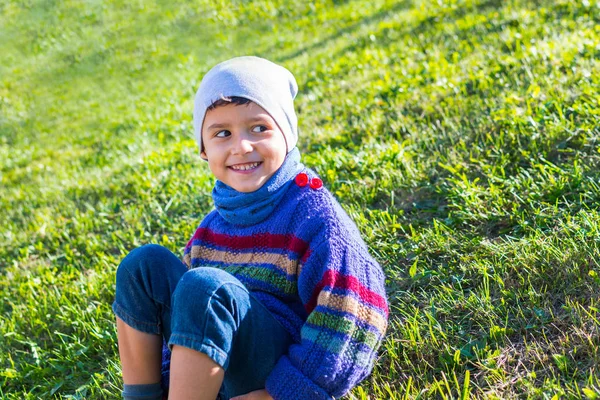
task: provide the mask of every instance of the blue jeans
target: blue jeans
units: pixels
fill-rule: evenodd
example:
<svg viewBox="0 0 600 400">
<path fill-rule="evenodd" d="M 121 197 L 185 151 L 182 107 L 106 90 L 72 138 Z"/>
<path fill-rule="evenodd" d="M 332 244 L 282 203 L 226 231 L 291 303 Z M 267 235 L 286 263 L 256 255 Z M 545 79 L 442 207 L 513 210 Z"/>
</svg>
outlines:
<svg viewBox="0 0 600 400">
<path fill-rule="evenodd" d="M 176 345 L 183 346 L 206 354 L 225 370 L 224 379 L 219 396 L 225 399 L 264 388 L 266 379 L 280 357 L 285 354 L 292 341 L 291 337 L 283 327 L 261 303 L 253 297 L 242 283 L 231 274 L 216 268 L 197 268 L 190 270 L 168 249 L 157 245 L 145 245 L 130 252 L 119 265 L 116 275 L 116 296 L 113 306 L 114 313 L 128 325 L 139 331 L 162 335 L 169 346 Z"/>
</svg>

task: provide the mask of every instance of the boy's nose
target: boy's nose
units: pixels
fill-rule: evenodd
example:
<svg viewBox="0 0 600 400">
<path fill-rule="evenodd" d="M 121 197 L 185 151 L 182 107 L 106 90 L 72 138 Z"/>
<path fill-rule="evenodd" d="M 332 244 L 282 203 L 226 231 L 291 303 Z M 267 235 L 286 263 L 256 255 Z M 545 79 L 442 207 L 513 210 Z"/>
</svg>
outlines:
<svg viewBox="0 0 600 400">
<path fill-rule="evenodd" d="M 245 137 L 240 137 L 234 144 L 232 150 L 232 154 L 245 154 L 250 152 L 253 150 L 252 141 Z"/>
</svg>

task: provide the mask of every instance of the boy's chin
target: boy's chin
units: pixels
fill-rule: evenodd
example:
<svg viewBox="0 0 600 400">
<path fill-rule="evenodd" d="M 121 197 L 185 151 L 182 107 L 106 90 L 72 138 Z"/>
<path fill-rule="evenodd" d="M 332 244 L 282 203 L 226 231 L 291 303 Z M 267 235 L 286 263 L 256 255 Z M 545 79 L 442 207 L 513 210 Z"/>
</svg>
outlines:
<svg viewBox="0 0 600 400">
<path fill-rule="evenodd" d="M 230 185 L 230 186 L 237 191 L 243 193 L 251 193 L 256 191 L 260 189 L 267 182 L 265 181 L 261 181 L 263 182 L 249 183 L 234 184 Z"/>
</svg>

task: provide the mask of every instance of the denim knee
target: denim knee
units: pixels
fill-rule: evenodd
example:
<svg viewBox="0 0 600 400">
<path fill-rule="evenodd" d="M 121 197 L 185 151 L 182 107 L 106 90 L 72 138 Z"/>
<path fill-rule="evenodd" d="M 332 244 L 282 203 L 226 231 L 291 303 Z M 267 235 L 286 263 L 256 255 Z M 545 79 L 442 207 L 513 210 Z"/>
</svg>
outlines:
<svg viewBox="0 0 600 400">
<path fill-rule="evenodd" d="M 183 275 L 175 292 L 173 301 L 180 297 L 185 297 L 187 301 L 192 300 L 197 297 L 198 293 L 201 292 L 210 295 L 223 288 L 227 292 L 230 288 L 224 285 L 232 284 L 237 289 L 248 292 L 247 288 L 235 277 L 222 269 L 210 267 L 198 267 L 188 271 Z"/>
<path fill-rule="evenodd" d="M 286 353 L 293 341 L 290 335 L 261 302 L 252 296 L 242 282 L 229 273 L 219 269 L 207 267 L 200 267 L 186 272 L 182 277 L 173 295 L 172 302 L 172 332 L 168 346 L 178 345 L 204 353 L 225 369 L 223 385 L 220 392 L 220 397 L 226 399 L 253 391 L 265 387 L 266 379 L 281 356 Z"/>
<path fill-rule="evenodd" d="M 121 281 L 125 281 L 129 284 L 131 279 L 137 279 L 141 283 L 146 283 L 143 277 L 150 275 L 158 274 L 162 273 L 164 266 L 160 261 L 174 255 L 166 248 L 157 244 L 147 244 L 130 251 L 121 262 L 117 268 L 117 289 Z"/>
<path fill-rule="evenodd" d="M 179 280 L 187 269 L 177 256 L 167 249 L 159 245 L 149 244 L 132 250 L 121 262 L 116 273 L 116 292 L 113 310 L 117 316 L 129 325 L 140 331 L 157 334 L 164 333 L 163 328 L 171 322 L 169 314 L 170 310 L 171 296 Z"/>
<path fill-rule="evenodd" d="M 172 333 L 169 345 L 178 345 L 190 348 L 206 354 L 222 367 L 227 368 L 233 339 L 242 319 L 249 307 L 249 293 L 245 286 L 234 276 L 222 270 L 208 267 L 199 267 L 186 272 L 181 279 L 173 295 L 172 302 Z"/>
</svg>

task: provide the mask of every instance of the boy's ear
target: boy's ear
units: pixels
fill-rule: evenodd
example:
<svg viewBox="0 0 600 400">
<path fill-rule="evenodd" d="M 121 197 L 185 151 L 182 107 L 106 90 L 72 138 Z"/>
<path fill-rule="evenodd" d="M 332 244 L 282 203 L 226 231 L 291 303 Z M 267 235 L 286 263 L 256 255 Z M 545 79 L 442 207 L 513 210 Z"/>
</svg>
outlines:
<svg viewBox="0 0 600 400">
<path fill-rule="evenodd" d="M 200 157 L 206 161 L 208 161 L 208 158 L 205 151 L 203 149 L 200 153 Z"/>
</svg>

